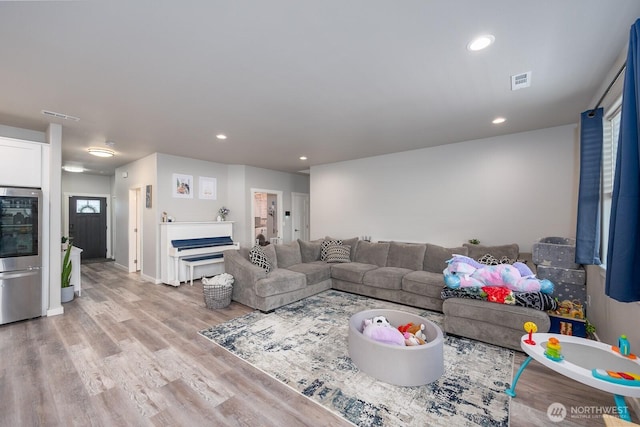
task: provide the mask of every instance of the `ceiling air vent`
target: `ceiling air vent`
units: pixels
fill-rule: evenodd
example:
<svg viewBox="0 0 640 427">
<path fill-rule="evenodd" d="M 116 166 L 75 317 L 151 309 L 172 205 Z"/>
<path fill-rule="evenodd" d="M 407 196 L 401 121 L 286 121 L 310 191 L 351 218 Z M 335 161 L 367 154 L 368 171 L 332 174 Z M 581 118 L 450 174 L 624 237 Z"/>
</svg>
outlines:
<svg viewBox="0 0 640 427">
<path fill-rule="evenodd" d="M 524 88 L 529 87 L 531 83 L 531 71 L 521 73 L 511 76 L 511 90 L 516 90 Z"/>
<path fill-rule="evenodd" d="M 81 120 L 77 117 L 72 116 L 64 114 L 46 110 L 41 110 L 42 114 L 53 117 L 66 120 L 78 121 Z"/>
</svg>

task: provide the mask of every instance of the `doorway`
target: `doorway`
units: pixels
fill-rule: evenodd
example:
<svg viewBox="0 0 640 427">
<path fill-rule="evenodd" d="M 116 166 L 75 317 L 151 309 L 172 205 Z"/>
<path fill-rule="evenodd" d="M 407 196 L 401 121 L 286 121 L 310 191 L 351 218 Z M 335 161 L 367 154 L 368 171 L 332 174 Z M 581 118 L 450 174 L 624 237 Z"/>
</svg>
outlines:
<svg viewBox="0 0 640 427">
<path fill-rule="evenodd" d="M 74 246 L 82 249 L 81 260 L 83 262 L 90 260 L 107 260 L 107 197 L 77 196 L 69 196 L 68 213 L 68 235 L 72 241 Z"/>
<path fill-rule="evenodd" d="M 251 189 L 251 196 L 252 204 L 251 213 L 252 244 L 256 242 L 261 245 L 282 243 L 282 224 L 283 214 L 282 209 L 283 203 L 282 201 L 283 195 L 282 191 L 261 189 Z"/>
<path fill-rule="evenodd" d="M 141 236 L 142 222 L 142 187 L 137 187 L 129 189 L 129 212 L 128 219 L 129 229 L 128 236 L 129 242 L 128 249 L 128 269 L 129 273 L 134 273 L 142 270 L 142 259 L 141 255 L 142 251 L 142 240 Z"/>
<path fill-rule="evenodd" d="M 299 239 L 304 241 L 308 241 L 310 237 L 310 229 L 309 225 L 310 221 L 310 203 L 309 194 L 301 193 L 292 193 L 292 210 L 291 214 L 292 224 L 292 240 L 296 240 Z"/>
</svg>

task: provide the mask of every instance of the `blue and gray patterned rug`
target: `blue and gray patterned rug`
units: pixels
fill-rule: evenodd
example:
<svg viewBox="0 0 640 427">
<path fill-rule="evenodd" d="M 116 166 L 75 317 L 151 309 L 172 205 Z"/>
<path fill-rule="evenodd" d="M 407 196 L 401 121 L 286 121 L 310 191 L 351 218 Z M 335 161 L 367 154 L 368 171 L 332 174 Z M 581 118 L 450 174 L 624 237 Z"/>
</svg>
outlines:
<svg viewBox="0 0 640 427">
<path fill-rule="evenodd" d="M 281 308 L 267 314 L 256 311 L 203 331 L 199 333 L 275 378 L 359 426 L 505 426 L 509 424 L 508 397 L 504 392 L 510 382 L 513 363 L 513 351 L 463 338 L 445 336 L 444 349 L 445 373 L 439 380 L 427 385 L 414 387 L 403 387 L 387 384 L 359 371 L 348 355 L 348 323 L 351 316 L 359 311 L 373 309 L 397 309 L 416 314 L 441 325 L 442 314 L 333 290 L 329 290 Z"/>
</svg>

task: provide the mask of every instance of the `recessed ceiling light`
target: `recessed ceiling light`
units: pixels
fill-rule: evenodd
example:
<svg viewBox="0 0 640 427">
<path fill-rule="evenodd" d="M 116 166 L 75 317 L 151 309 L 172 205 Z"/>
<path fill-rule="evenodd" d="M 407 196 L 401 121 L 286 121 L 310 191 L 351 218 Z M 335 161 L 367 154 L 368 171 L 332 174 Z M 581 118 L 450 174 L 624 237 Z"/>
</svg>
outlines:
<svg viewBox="0 0 640 427">
<path fill-rule="evenodd" d="M 223 140 L 227 139 L 227 136 L 223 134 L 220 134 L 216 135 L 217 140 L 218 139 Z"/>
<path fill-rule="evenodd" d="M 305 156 L 302 156 L 298 158 L 301 160 L 305 160 L 309 159 Z"/>
<path fill-rule="evenodd" d="M 505 122 L 507 120 L 503 117 L 497 117 L 491 122 L 494 124 L 501 124 Z"/>
<path fill-rule="evenodd" d="M 68 166 L 64 166 L 63 169 L 68 172 L 79 173 L 85 172 L 84 171 L 83 167 L 66 165 Z"/>
<path fill-rule="evenodd" d="M 495 41 L 495 37 L 489 34 L 487 35 L 483 35 L 478 37 L 473 40 L 467 45 L 467 49 L 471 51 L 478 51 L 486 48 L 491 45 Z"/>
<path fill-rule="evenodd" d="M 104 148 L 89 148 L 88 151 L 91 154 L 98 157 L 110 157 L 114 156 L 115 152 L 112 150 Z"/>
</svg>

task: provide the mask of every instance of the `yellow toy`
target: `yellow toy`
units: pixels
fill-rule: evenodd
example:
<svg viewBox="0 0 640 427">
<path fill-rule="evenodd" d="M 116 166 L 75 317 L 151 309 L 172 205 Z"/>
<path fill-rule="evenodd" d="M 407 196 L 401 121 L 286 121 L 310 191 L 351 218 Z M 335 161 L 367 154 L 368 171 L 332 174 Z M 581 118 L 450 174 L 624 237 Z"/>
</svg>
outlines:
<svg viewBox="0 0 640 427">
<path fill-rule="evenodd" d="M 537 332 L 537 326 L 534 322 L 528 321 L 524 323 L 524 329 L 529 335 L 528 339 L 523 340 L 525 343 L 530 345 L 534 345 L 536 344 L 534 340 L 532 338 L 532 334 Z"/>
</svg>

